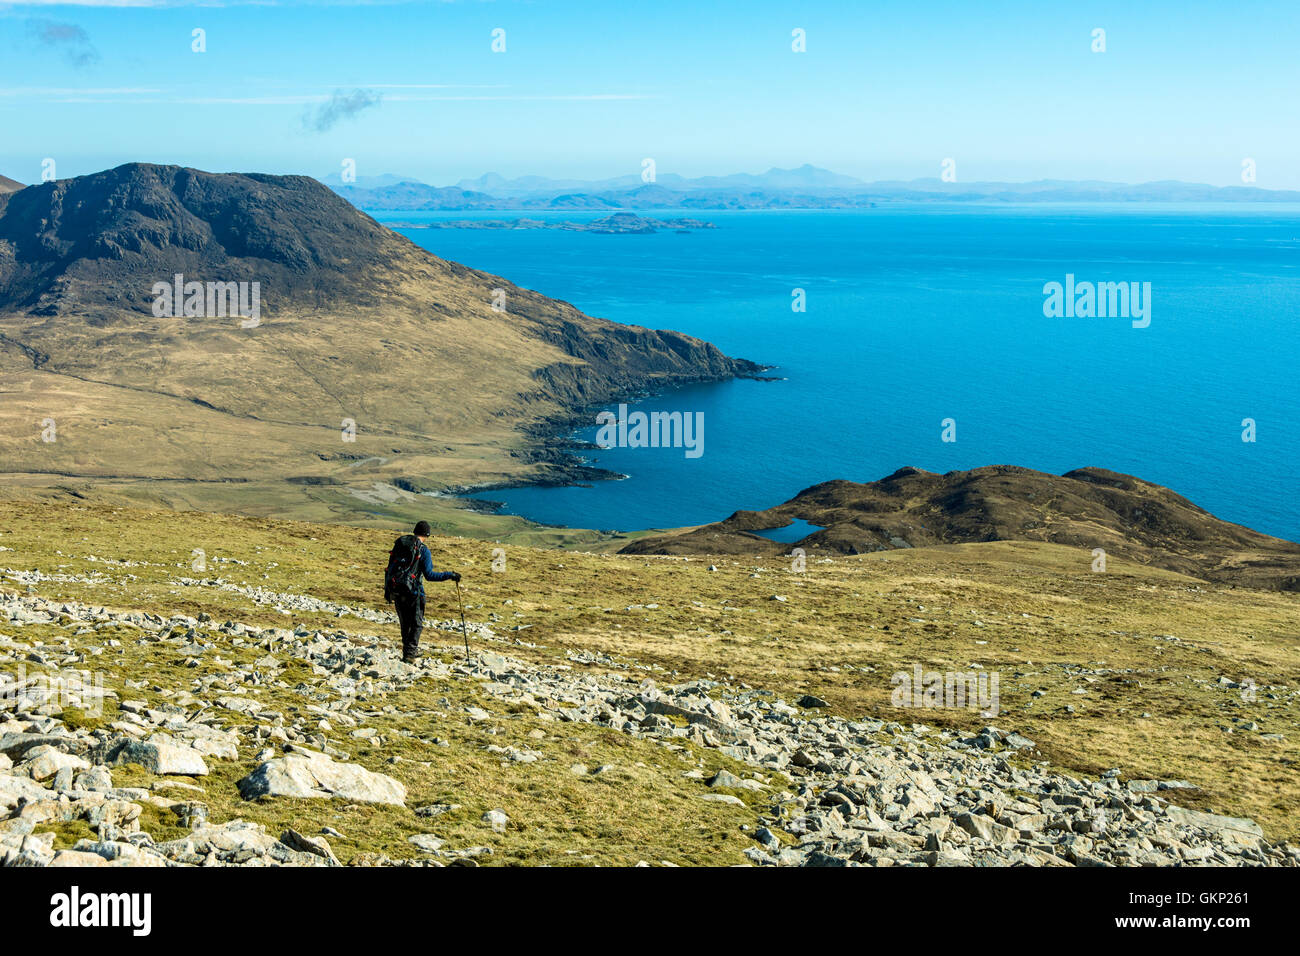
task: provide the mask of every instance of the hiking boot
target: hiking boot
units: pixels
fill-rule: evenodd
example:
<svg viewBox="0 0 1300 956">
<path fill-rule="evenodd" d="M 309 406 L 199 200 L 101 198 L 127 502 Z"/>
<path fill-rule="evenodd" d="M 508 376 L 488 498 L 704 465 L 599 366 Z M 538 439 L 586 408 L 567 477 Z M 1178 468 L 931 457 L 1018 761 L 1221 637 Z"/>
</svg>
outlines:
<svg viewBox="0 0 1300 956">
<path fill-rule="evenodd" d="M 403 654 L 402 659 L 403 663 L 413 666 L 419 666 L 421 659 L 418 654 L 414 655 Z"/>
</svg>

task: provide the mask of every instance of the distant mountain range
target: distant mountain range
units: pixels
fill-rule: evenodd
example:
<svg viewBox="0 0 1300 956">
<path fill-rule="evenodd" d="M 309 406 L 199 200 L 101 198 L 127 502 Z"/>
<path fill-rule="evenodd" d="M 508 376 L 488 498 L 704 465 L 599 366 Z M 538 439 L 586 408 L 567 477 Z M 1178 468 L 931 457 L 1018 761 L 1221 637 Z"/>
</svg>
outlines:
<svg viewBox="0 0 1300 956">
<path fill-rule="evenodd" d="M 392 174 L 358 179 L 355 183 L 343 183 L 336 174 L 322 181 L 360 208 L 370 210 L 562 210 L 818 208 L 868 208 L 885 202 L 1298 202 L 1300 191 L 1271 190 L 1245 186 L 1220 187 L 1172 181 L 1131 184 L 1100 181 L 1043 180 L 1024 183 L 976 182 L 945 182 L 939 178 L 868 182 L 809 165 L 791 169 L 773 168 L 764 173 L 688 178 L 666 173 L 647 183 L 638 173 L 601 180 L 554 179 L 531 175 L 509 179 L 493 172 L 449 186 L 436 186 Z"/>
<path fill-rule="evenodd" d="M 337 172 L 319 180 L 358 208 L 369 211 L 474 211 L 478 210 L 555 211 L 618 211 L 664 209 L 716 210 L 778 208 L 795 209 L 870 208 L 879 204 L 951 202 L 1081 202 L 1300 202 L 1300 191 L 1241 186 L 1220 187 L 1177 181 L 1161 181 L 1133 184 L 1092 180 L 1041 180 L 1030 182 L 946 182 L 936 177 L 911 180 L 865 181 L 806 164 L 792 169 L 773 168 L 762 174 L 743 173 L 689 178 L 667 172 L 646 183 L 637 173 L 599 180 L 559 179 L 536 176 L 508 178 L 492 172 L 446 186 L 431 185 L 413 177 L 387 173 L 344 182 Z M 22 189 L 24 184 L 0 175 L 0 196 Z"/>
<path fill-rule="evenodd" d="M 717 228 L 715 224 L 694 218 L 655 219 L 642 217 L 630 212 L 616 212 L 600 218 L 583 222 L 531 219 L 527 218 L 454 220 L 440 219 L 421 222 L 386 222 L 391 229 L 471 229 L 476 230 L 493 229 L 516 230 L 546 229 L 607 234 L 648 234 L 668 229 L 681 233 Z"/>
</svg>

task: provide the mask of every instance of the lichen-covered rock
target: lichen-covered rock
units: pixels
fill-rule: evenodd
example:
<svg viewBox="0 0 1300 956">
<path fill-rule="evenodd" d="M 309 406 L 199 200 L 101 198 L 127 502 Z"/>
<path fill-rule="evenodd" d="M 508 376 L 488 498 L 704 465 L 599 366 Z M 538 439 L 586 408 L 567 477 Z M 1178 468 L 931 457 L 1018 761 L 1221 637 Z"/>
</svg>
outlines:
<svg viewBox="0 0 1300 956">
<path fill-rule="evenodd" d="M 123 739 L 109 746 L 104 762 L 112 767 L 132 763 L 139 764 L 152 773 L 162 775 L 177 775 L 196 776 L 207 775 L 209 771 L 200 753 L 191 748 L 160 742 Z"/>
<path fill-rule="evenodd" d="M 16 769 L 27 774 L 35 781 L 43 781 L 55 777 L 60 770 L 69 769 L 73 771 L 84 770 L 90 768 L 90 763 L 82 757 L 62 752 L 48 745 L 39 745 L 26 751 Z"/>
<path fill-rule="evenodd" d="M 27 776 L 8 773 L 0 773 L 0 810 L 10 810 L 25 801 L 34 801 L 48 798 L 51 793 Z"/>
<path fill-rule="evenodd" d="M 157 867 L 166 866 L 166 861 L 160 856 L 125 841 L 93 840 L 78 840 L 73 849 L 74 851 L 98 855 L 111 865 L 126 866 L 142 866 Z"/>
<path fill-rule="evenodd" d="M 299 751 L 266 761 L 237 784 L 244 799 L 263 797 L 329 798 L 336 797 L 357 802 L 405 806 L 406 788 L 397 780 L 352 764 L 337 762 L 325 755 Z"/>
</svg>

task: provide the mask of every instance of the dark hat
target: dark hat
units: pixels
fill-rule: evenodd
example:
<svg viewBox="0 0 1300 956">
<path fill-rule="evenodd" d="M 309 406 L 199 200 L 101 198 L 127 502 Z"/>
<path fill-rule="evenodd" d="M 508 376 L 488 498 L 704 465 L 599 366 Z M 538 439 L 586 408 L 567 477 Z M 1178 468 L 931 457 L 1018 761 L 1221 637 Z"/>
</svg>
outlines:
<svg viewBox="0 0 1300 956">
<path fill-rule="evenodd" d="M 430 535 L 432 529 L 430 523 L 424 520 L 420 520 L 415 526 L 413 533 L 417 536 L 426 537 Z"/>
</svg>

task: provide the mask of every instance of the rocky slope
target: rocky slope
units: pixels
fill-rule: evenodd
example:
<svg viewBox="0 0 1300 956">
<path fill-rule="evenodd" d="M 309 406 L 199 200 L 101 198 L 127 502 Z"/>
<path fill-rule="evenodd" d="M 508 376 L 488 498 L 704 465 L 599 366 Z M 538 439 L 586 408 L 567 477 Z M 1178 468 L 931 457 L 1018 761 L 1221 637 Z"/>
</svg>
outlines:
<svg viewBox="0 0 1300 956">
<path fill-rule="evenodd" d="M 757 374 L 759 367 L 687 335 L 608 322 L 502 279 L 431 255 L 368 217 L 312 178 L 211 173 L 177 167 L 131 164 L 92 175 L 33 186 L 12 194 L 0 209 L 0 382 L 16 399 L 0 411 L 0 452 L 10 473 L 224 483 L 253 473 L 274 480 L 329 477 L 352 482 L 359 461 L 370 480 L 402 478 L 431 487 L 565 471 L 543 460 L 534 463 L 534 435 L 606 400 L 681 384 Z M 250 327 L 236 317 L 155 315 L 155 283 L 171 283 L 178 273 L 187 281 L 258 283 L 261 319 Z M 29 422 L 58 422 L 59 439 L 33 444 Z M 344 421 L 354 422 L 356 442 L 340 436 Z"/>
<path fill-rule="evenodd" d="M 739 511 L 720 522 L 675 534 L 642 538 L 623 549 L 628 554 L 782 554 L 793 546 L 778 544 L 752 532 L 787 526 L 796 518 L 820 528 L 793 545 L 808 550 L 846 554 L 935 545 L 990 541 L 1044 541 L 1090 550 L 1099 547 L 1111 555 L 1213 581 L 1293 591 L 1300 590 L 1300 545 L 1220 520 L 1171 490 L 1139 479 L 1098 468 L 1081 468 L 1059 476 L 1013 466 L 993 466 L 942 475 L 906 467 L 879 481 L 864 484 L 834 480 L 808 488 L 786 503 L 763 511 Z"/>
<path fill-rule="evenodd" d="M 200 677 L 159 706 L 121 698 L 112 726 L 86 731 L 55 717 L 70 705 L 37 679 L 0 684 L 0 864 L 22 866 L 338 865 L 329 833 L 267 832 L 265 826 L 236 819 L 211 819 L 204 798 L 210 764 L 256 752 L 257 768 L 236 783 L 243 800 L 327 800 L 405 807 L 406 789 L 398 779 L 354 765 L 315 729 L 316 720 L 271 709 L 260 697 L 287 659 L 309 662 L 316 677 L 305 690 L 311 713 L 368 737 L 366 694 L 407 689 L 422 681 L 450 680 L 474 685 L 484 705 L 464 708 L 469 723 L 493 720 L 491 711 L 527 709 L 563 724 L 597 724 L 642 740 L 717 749 L 749 771 L 699 774 L 696 798 L 753 809 L 746 856 L 757 865 L 892 866 L 1297 865 L 1300 848 L 1270 843 L 1253 821 L 1182 809 L 1166 799 L 1185 785 L 1177 781 L 1080 779 L 1044 772 L 1022 756 L 1033 753 L 1033 740 L 991 726 L 969 738 L 912 725 L 820 716 L 821 701 L 806 697 L 793 706 L 765 692 L 703 680 L 668 686 L 563 667 L 530 664 L 487 650 L 468 660 L 405 665 L 376 637 L 347 630 L 291 630 L 102 608 L 9 593 L 1 596 L 0 661 L 82 666 L 99 630 L 124 626 L 158 653 L 211 660 L 233 646 L 266 644 L 276 649 L 251 667 Z M 438 817 L 458 807 L 436 805 L 409 810 L 432 831 L 407 838 L 418 853 L 404 865 L 472 864 L 491 855 L 490 846 L 452 846 L 438 834 Z M 147 807 L 167 815 L 187 832 L 159 840 L 139 825 Z M 55 849 L 54 825 L 75 823 L 94 831 L 71 846 Z M 543 756 L 524 747 L 496 747 L 504 763 L 531 764 Z M 67 638 L 59 642 L 26 640 L 24 627 L 55 624 Z M 114 778 L 121 766 L 158 777 L 150 787 L 120 785 Z M 87 683 L 72 703 L 81 710 L 93 709 L 95 689 Z M 483 814 L 484 828 L 505 827 L 508 815 L 496 809 Z M 338 607 L 343 619 L 383 617 L 363 608 Z M 314 598 L 270 593 L 264 599 L 291 606 Z M 491 628 L 475 624 L 475 643 L 495 641 Z M 396 861 L 381 853 L 352 861 L 382 865 Z M 5 578 L 30 585 L 33 574 L 6 570 Z M 577 653 L 574 664 L 603 663 Z"/>
</svg>

